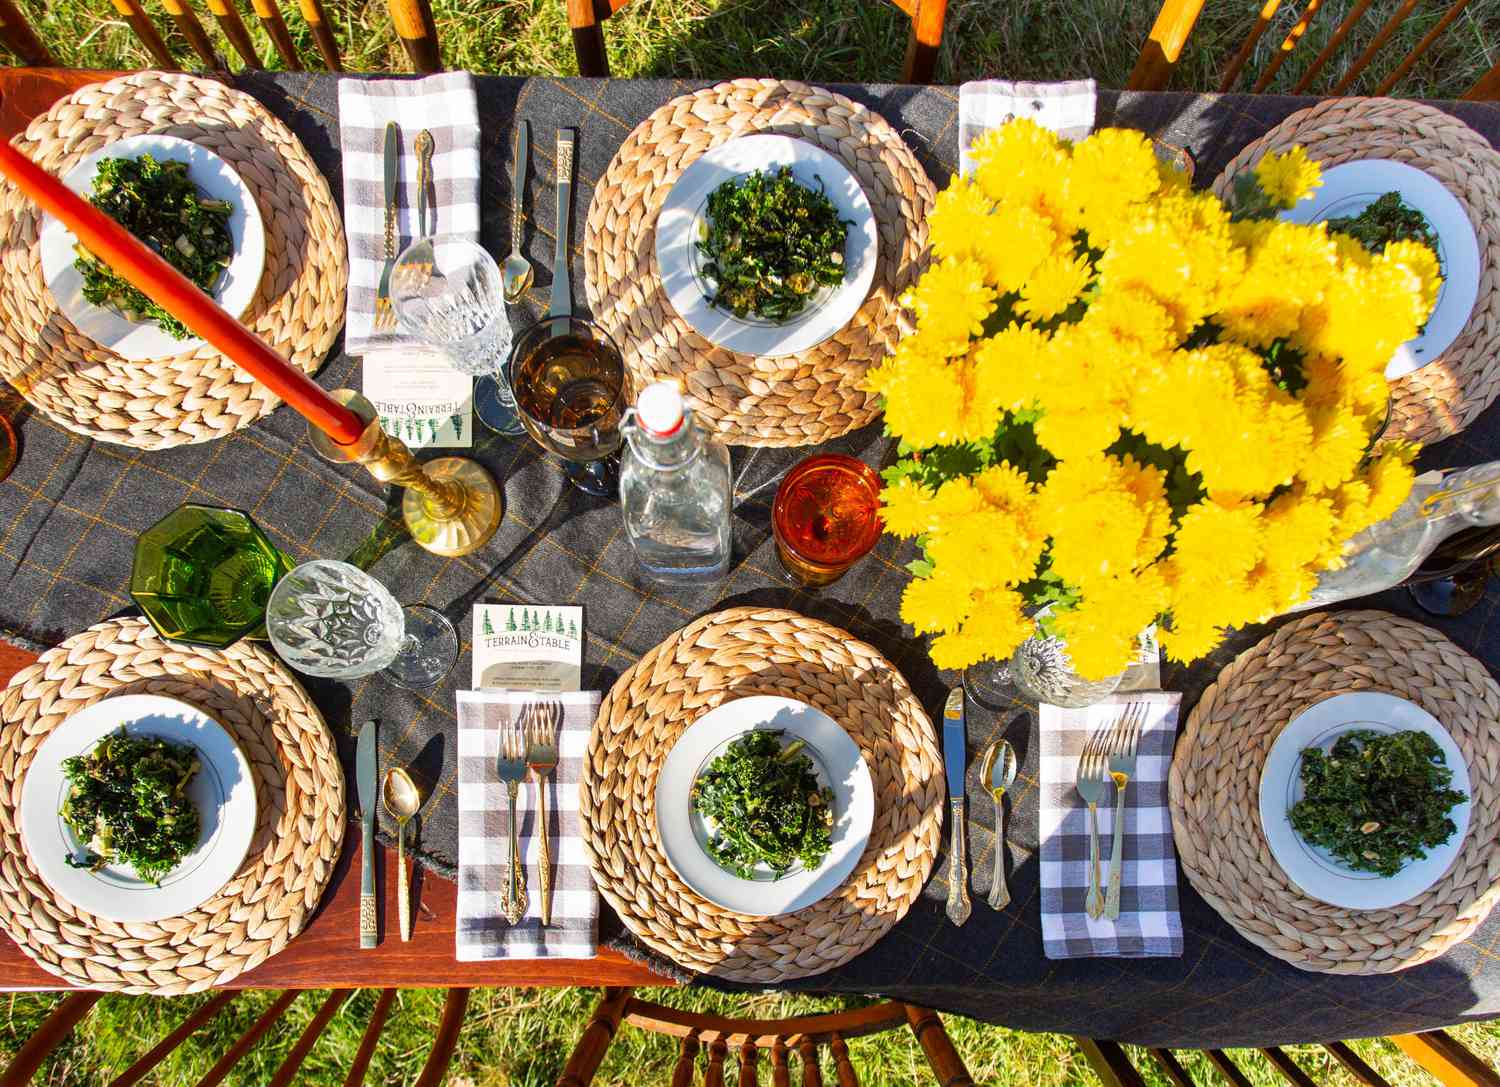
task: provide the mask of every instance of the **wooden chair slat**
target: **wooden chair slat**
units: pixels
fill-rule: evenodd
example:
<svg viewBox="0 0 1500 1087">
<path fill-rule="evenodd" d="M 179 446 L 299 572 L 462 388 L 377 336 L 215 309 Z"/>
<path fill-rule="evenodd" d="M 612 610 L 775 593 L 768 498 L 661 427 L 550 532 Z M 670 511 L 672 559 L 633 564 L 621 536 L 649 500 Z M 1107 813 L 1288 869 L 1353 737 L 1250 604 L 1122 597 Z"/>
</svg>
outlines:
<svg viewBox="0 0 1500 1087">
<path fill-rule="evenodd" d="M 238 991 L 222 991 L 198 1008 L 160 1042 L 111 1082 L 110 1087 L 131 1087 L 154 1069 L 172 1052 L 206 1023 L 217 1017 L 220 1012 L 240 995 Z"/>
<path fill-rule="evenodd" d="M 923 1050 L 942 1087 L 973 1087 L 973 1081 L 961 1056 L 952 1042 L 940 1017 L 932 1010 L 914 1005 L 903 1005 L 909 1026 Z"/>
<path fill-rule="evenodd" d="M 1335 1041 L 1324 1044 L 1324 1048 L 1364 1087 L 1390 1087 L 1387 1081 L 1360 1057 L 1344 1042 Z"/>
<path fill-rule="evenodd" d="M 20 1048 L 0 1078 L 0 1084 L 27 1084 L 49 1055 L 73 1030 L 103 994 L 91 991 L 70 993 L 60 1002 Z"/>
<path fill-rule="evenodd" d="M 715 1039 L 710 1043 L 708 1053 L 708 1062 L 704 1078 L 705 1087 L 725 1087 L 724 1064 L 728 1048 L 725 1040 L 721 1037 Z"/>
<path fill-rule="evenodd" d="M 167 70 L 176 70 L 179 66 L 150 18 L 137 0 L 112 0 L 115 10 L 126 19 L 132 30 L 160 68 Z"/>
<path fill-rule="evenodd" d="M 1264 91 L 1274 76 L 1305 34 L 1321 4 L 1321 0 L 1309 0 L 1298 20 L 1287 34 L 1270 62 L 1266 65 L 1253 87 L 1251 93 L 1258 94 Z"/>
<path fill-rule="evenodd" d="M 289 70 L 302 71 L 303 67 L 283 17 L 275 0 L 251 0 L 252 8 L 270 38 L 279 56 Z"/>
<path fill-rule="evenodd" d="M 17 5 L 11 0 L 0 0 L 0 42 L 27 65 L 41 67 L 55 67 L 56 62 L 51 53 L 34 32 Z"/>
<path fill-rule="evenodd" d="M 1106 1087 L 1145 1087 L 1145 1081 L 1132 1064 L 1121 1046 L 1113 1041 L 1077 1037 L 1073 1039 L 1090 1065 Z"/>
<path fill-rule="evenodd" d="M 606 78 L 609 74 L 607 52 L 600 23 L 600 14 L 590 0 L 566 0 L 566 12 L 568 17 L 574 49 L 580 76 L 595 78 Z"/>
<path fill-rule="evenodd" d="M 1230 1083 L 1234 1087 L 1252 1087 L 1250 1081 L 1227 1054 L 1224 1050 L 1212 1049 L 1202 1051 L 1213 1065 Z"/>
<path fill-rule="evenodd" d="M 442 70 L 437 30 L 428 0 L 389 0 L 388 9 L 395 29 L 416 71 L 423 72 L 434 72 Z"/>
<path fill-rule="evenodd" d="M 1164 0 L 1127 82 L 1127 88 L 1133 90 L 1164 90 L 1168 86 L 1172 72 L 1201 12 L 1204 0 Z"/>
<path fill-rule="evenodd" d="M 802 1087 L 823 1087 L 821 1072 L 819 1065 L 817 1051 L 810 1038 L 804 1037 L 797 1044 L 802 1074 Z"/>
<path fill-rule="evenodd" d="M 850 1059 L 847 1045 L 841 1037 L 835 1035 L 830 1042 L 830 1049 L 834 1059 L 837 1078 L 839 1087 L 859 1087 L 858 1078 Z"/>
<path fill-rule="evenodd" d="M 1227 68 L 1218 89 L 1220 93 L 1227 93 L 1233 86 L 1258 41 L 1270 24 L 1280 7 L 1281 0 L 1266 0 L 1254 24 Z"/>
<path fill-rule="evenodd" d="M 1294 1087 L 1317 1087 L 1316 1083 L 1305 1071 L 1301 1069 L 1285 1051 L 1278 1047 L 1268 1047 L 1259 1050 L 1280 1074 Z"/>
<path fill-rule="evenodd" d="M 1438 1079 L 1446 1087 L 1500 1087 L 1500 1077 L 1461 1043 L 1442 1030 L 1421 1033 L 1391 1036 L 1391 1040 L 1405 1053 Z"/>
<path fill-rule="evenodd" d="M 777 1038 L 773 1044 L 771 1051 L 772 1087 L 790 1087 L 790 1073 L 788 1061 L 788 1053 L 784 1039 Z"/>
<path fill-rule="evenodd" d="M 758 1087 L 758 1069 L 759 1051 L 752 1041 L 741 1046 L 740 1053 L 738 1087 Z"/>
<path fill-rule="evenodd" d="M 763 1047 L 770 1046 L 776 1037 L 792 1038 L 805 1035 L 816 1045 L 826 1044 L 836 1034 L 848 1039 L 884 1031 L 907 1022 L 906 1006 L 895 1002 L 888 1002 L 840 1012 L 795 1017 L 778 1020 L 742 1019 L 687 1011 L 649 1001 L 633 1000 L 627 1013 L 628 1021 L 644 1029 L 679 1037 L 692 1033 L 709 1040 L 722 1036 L 733 1047 L 748 1037 Z"/>
<path fill-rule="evenodd" d="M 282 993 L 241 1038 L 236 1041 L 202 1079 L 198 1081 L 197 1087 L 216 1087 L 268 1030 L 280 1020 L 289 1006 L 297 999 L 299 991 L 289 990 Z"/>
<path fill-rule="evenodd" d="M 328 70 L 332 72 L 343 72 L 344 70 L 337 41 L 327 21 L 326 13 L 321 0 L 299 0 L 300 11 L 312 34 L 316 45 Z"/>
<path fill-rule="evenodd" d="M 1467 100 L 1491 100 L 1500 99 L 1500 61 L 1481 77 L 1461 98 Z"/>
<path fill-rule="evenodd" d="M 610 988 L 605 990 L 604 998 L 596 1008 L 557 1082 L 557 1087 L 586 1087 L 592 1080 L 618 1028 L 620 1022 L 632 1000 L 630 988 Z"/>
<path fill-rule="evenodd" d="M 1174 1087 L 1197 1087 L 1185 1068 L 1170 1050 L 1155 1048 L 1148 1048 L 1147 1052 L 1156 1062 L 1167 1076 Z"/>
<path fill-rule="evenodd" d="M 321 1037 L 327 1026 L 342 1005 L 355 990 L 333 990 L 325 999 L 273 1076 L 268 1087 L 289 1087 L 306 1058 Z"/>
<path fill-rule="evenodd" d="M 206 0 L 208 7 L 226 38 L 247 67 L 258 69 L 263 67 L 234 0 Z"/>
<path fill-rule="evenodd" d="M 345 1080 L 344 1087 L 362 1087 L 365 1081 L 368 1068 L 397 994 L 396 989 L 382 989 Z"/>
<path fill-rule="evenodd" d="M 1436 40 L 1459 16 L 1472 0 L 1456 0 L 1439 21 L 1411 50 L 1395 71 L 1379 84 L 1374 93 L 1376 97 L 1387 95 L 1410 71 Z"/>
<path fill-rule="evenodd" d="M 208 69 L 220 69 L 225 67 L 213 47 L 189 0 L 163 0 L 163 6 L 172 18 L 179 31 L 188 41 L 191 48 Z"/>
<path fill-rule="evenodd" d="M 1339 95 L 1352 84 L 1395 33 L 1417 5 L 1418 0 L 1404 0 L 1400 7 L 1395 11 L 1375 37 L 1331 91 L 1331 95 Z"/>
<path fill-rule="evenodd" d="M 439 1087 L 446 1079 L 461 1033 L 470 997 L 470 988 L 450 988 L 447 993 L 432 1047 L 413 1087 Z"/>
<path fill-rule="evenodd" d="M 903 68 L 903 82 L 924 84 L 932 82 L 941 48 L 947 0 L 914 0 L 914 10 L 911 14 L 911 28 Z"/>
<path fill-rule="evenodd" d="M 677 1061 L 675 1065 L 671 1081 L 671 1087 L 691 1087 L 696 1066 L 696 1061 L 700 1048 L 699 1040 L 695 1034 L 688 1034 L 682 1038 Z"/>
<path fill-rule="evenodd" d="M 1293 89 L 1292 93 L 1301 94 L 1306 92 L 1314 79 L 1338 50 L 1371 5 L 1374 0 L 1359 0 L 1341 22 L 1318 55 L 1304 72 Z"/>
</svg>

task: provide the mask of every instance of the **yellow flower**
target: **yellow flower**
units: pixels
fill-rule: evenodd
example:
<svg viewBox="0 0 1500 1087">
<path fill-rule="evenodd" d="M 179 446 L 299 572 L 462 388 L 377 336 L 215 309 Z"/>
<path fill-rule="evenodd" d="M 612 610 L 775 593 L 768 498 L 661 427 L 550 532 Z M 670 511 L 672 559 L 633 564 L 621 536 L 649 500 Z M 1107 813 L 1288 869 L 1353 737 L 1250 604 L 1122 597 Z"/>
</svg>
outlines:
<svg viewBox="0 0 1500 1087">
<path fill-rule="evenodd" d="M 1337 249 L 1322 224 L 1309 226 L 1285 222 L 1258 223 L 1248 228 L 1235 224 L 1230 230 L 1244 239 L 1249 259 L 1243 275 L 1227 294 L 1216 318 L 1231 338 L 1254 347 L 1265 347 L 1298 331 L 1305 309 L 1322 303 L 1330 282 L 1338 275 Z"/>
<path fill-rule="evenodd" d="M 1019 288 L 1020 298 L 1015 304 L 1016 310 L 1032 319 L 1043 321 L 1059 315 L 1077 299 L 1092 278 L 1093 270 L 1086 257 L 1069 253 L 1056 253 L 1041 262 Z"/>
<path fill-rule="evenodd" d="M 1405 443 L 1397 443 L 1387 447 L 1365 468 L 1364 477 L 1371 489 L 1367 514 L 1371 524 L 1391 516 L 1409 496 L 1415 477 L 1411 462 L 1416 452 L 1416 447 Z"/>
<path fill-rule="evenodd" d="M 1002 293 L 1019 291 L 1043 262 L 1053 255 L 1059 240 L 1051 221 L 1030 205 L 1008 202 L 1000 205 L 988 229 L 975 237 L 972 244 L 974 258 L 984 267 L 987 280 Z"/>
<path fill-rule="evenodd" d="M 1080 206 L 1082 223 L 1089 236 L 1091 245 L 1101 248 L 1131 221 L 1133 210 L 1153 198 L 1160 183 L 1157 160 L 1148 137 L 1136 130 L 1108 128 L 1098 130 L 1074 146 L 1068 181 L 1069 194 Z"/>
<path fill-rule="evenodd" d="M 966 393 L 964 366 L 950 362 L 939 353 L 927 350 L 920 337 L 908 337 L 899 344 L 895 353 L 867 375 L 865 387 L 883 397 L 886 423 L 891 432 L 917 449 L 956 441 L 963 428 L 962 412 Z"/>
<path fill-rule="evenodd" d="M 1313 428 L 1312 441 L 1299 474 L 1313 490 L 1330 490 L 1350 478 L 1370 443 L 1364 417 L 1339 408 L 1328 409 L 1315 409 L 1311 414 Z"/>
<path fill-rule="evenodd" d="M 1376 261 L 1403 266 L 1414 276 L 1419 286 L 1421 311 L 1424 320 L 1430 316 L 1435 306 L 1443 281 L 1437 256 L 1428 246 L 1416 241 L 1404 239 L 1388 242 Z"/>
<path fill-rule="evenodd" d="M 1304 148 L 1298 145 L 1283 153 L 1269 152 L 1262 157 L 1255 167 L 1256 178 L 1260 188 L 1272 202 L 1283 208 L 1289 208 L 1321 186 L 1321 170 L 1318 162 L 1309 159 Z"/>
<path fill-rule="evenodd" d="M 912 579 L 903 592 L 900 610 L 901 618 L 918 633 L 949 632 L 957 629 L 968 615 L 973 603 L 970 591 L 954 579 L 945 575 L 944 571 L 938 570 L 932 577 Z"/>
<path fill-rule="evenodd" d="M 1013 586 L 1032 577 L 1046 539 L 1025 520 L 1010 512 L 988 508 L 983 510 L 944 520 L 931 535 L 926 548 L 928 556 L 939 570 L 972 590 Z"/>
<path fill-rule="evenodd" d="M 1226 504 L 1209 499 L 1193 505 L 1183 515 L 1174 536 L 1174 562 L 1188 580 L 1240 577 L 1247 572 L 1259 561 L 1262 550 L 1260 505 L 1255 503 Z"/>
<path fill-rule="evenodd" d="M 970 146 L 970 157 L 974 167 L 974 180 L 986 196 L 996 203 L 1007 201 L 1035 206 L 1039 201 L 1061 190 L 1068 161 L 1068 148 L 1055 132 L 1025 118 L 1020 118 L 985 133 Z"/>
<path fill-rule="evenodd" d="M 973 355 L 973 395 L 980 400 L 994 403 L 1007 410 L 1016 410 L 1029 407 L 1038 397 L 1048 381 L 1046 362 L 1049 337 L 1030 324 L 1013 324 L 978 344 Z"/>
<path fill-rule="evenodd" d="M 885 486 L 881 492 L 881 515 L 885 531 L 899 537 L 919 536 L 929 531 L 936 519 L 932 492 L 909 477 L 903 477 L 893 484 Z"/>
<path fill-rule="evenodd" d="M 992 507 L 1029 515 L 1034 505 L 1035 488 L 1024 472 L 1007 462 L 1003 461 L 974 476 L 974 485 Z"/>
<path fill-rule="evenodd" d="M 986 659 L 991 659 L 979 638 L 962 630 L 938 635 L 931 644 L 930 655 L 935 665 L 943 669 L 961 670 Z"/>
<path fill-rule="evenodd" d="M 1164 535 L 1159 492 L 1153 494 L 1148 481 L 1133 464 L 1129 467 L 1112 457 L 1098 456 L 1065 460 L 1054 467 L 1038 493 L 1037 517 L 1041 528 L 1052 538 L 1052 571 L 1087 592 L 1091 585 L 1113 578 L 1126 576 L 1139 565 L 1142 551 L 1160 547 Z"/>
<path fill-rule="evenodd" d="M 948 352 L 955 354 L 967 349 L 969 339 L 982 333 L 984 321 L 996 306 L 996 292 L 984 282 L 984 269 L 972 259 L 935 262 L 923 275 L 920 281 L 903 296 L 903 302 L 916 313 L 918 329 L 936 343 L 945 345 Z"/>
<path fill-rule="evenodd" d="M 929 242 L 935 255 L 941 260 L 954 260 L 975 253 L 975 239 L 985 235 L 994 221 L 992 201 L 973 183 L 955 175 L 947 188 L 937 194 L 932 210 L 928 217 Z"/>
<path fill-rule="evenodd" d="M 1179 663 L 1189 663 L 1208 654 L 1222 642 L 1224 634 L 1220 628 L 1209 624 L 1188 627 L 1174 621 L 1170 627 L 1159 630 L 1159 642 L 1162 650 L 1168 658 Z"/>
<path fill-rule="evenodd" d="M 973 609 L 961 628 L 964 634 L 972 638 L 982 648 L 984 659 L 1002 659 L 1010 654 L 1033 633 L 1034 623 L 1024 612 L 1025 602 L 1020 594 L 1010 589 L 990 589 L 976 595 Z"/>
</svg>

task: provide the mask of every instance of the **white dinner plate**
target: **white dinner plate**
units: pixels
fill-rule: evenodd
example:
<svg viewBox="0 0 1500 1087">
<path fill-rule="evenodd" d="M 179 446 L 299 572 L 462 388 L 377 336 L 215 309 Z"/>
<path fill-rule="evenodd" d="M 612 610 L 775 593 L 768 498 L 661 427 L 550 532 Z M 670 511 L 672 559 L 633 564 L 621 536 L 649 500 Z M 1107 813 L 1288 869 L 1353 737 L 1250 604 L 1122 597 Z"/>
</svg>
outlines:
<svg viewBox="0 0 1500 1087">
<path fill-rule="evenodd" d="M 91 196 L 98 163 L 105 158 L 137 158 L 149 153 L 159 161 L 186 161 L 191 179 L 207 198 L 228 201 L 232 208 L 228 224 L 233 246 L 231 262 L 209 294 L 236 319 L 244 315 L 254 300 L 265 266 L 266 246 L 262 217 L 253 195 L 230 165 L 208 148 L 181 138 L 154 134 L 128 137 L 107 145 L 86 157 L 62 179 L 67 188 L 86 199 Z M 96 306 L 83 298 L 83 275 L 74 267 L 76 238 L 69 229 L 52 215 L 45 215 L 40 235 L 41 262 L 46 284 L 61 311 L 85 336 L 126 359 L 135 361 L 170 357 L 195 350 L 205 342 L 198 338 L 174 339 L 151 321 L 134 322 L 108 306 Z"/>
<path fill-rule="evenodd" d="M 228 731 L 199 709 L 176 699 L 152 695 L 123 695 L 98 701 L 69 717 L 45 739 L 24 777 L 20 808 L 20 828 L 26 851 L 43 879 L 57 894 L 80 909 L 117 923 L 154 921 L 188 912 L 218 892 L 236 874 L 248 851 L 256 829 L 257 797 L 250 764 Z M 129 863 L 109 864 L 97 871 L 68 867 L 64 857 L 81 854 L 83 847 L 59 813 L 70 788 L 61 768 L 65 759 L 91 752 L 99 740 L 123 727 L 130 736 L 155 737 L 196 748 L 201 767 L 188 784 L 188 794 L 199 814 L 200 830 L 197 846 L 157 886 L 138 877 Z"/>
<path fill-rule="evenodd" d="M 1420 895 L 1445 874 L 1461 848 L 1469 824 L 1470 802 L 1466 800 L 1448 812 L 1457 829 L 1445 843 L 1429 851 L 1425 858 L 1413 860 L 1391 877 L 1351 869 L 1325 850 L 1307 843 L 1292 827 L 1288 811 L 1305 794 L 1300 778 L 1301 752 L 1310 746 L 1328 750 L 1342 733 L 1365 728 L 1383 734 L 1409 730 L 1423 731 L 1437 742 L 1452 773 L 1450 787 L 1470 796 L 1468 767 L 1456 743 L 1442 725 L 1419 705 L 1381 692 L 1359 692 L 1330 697 L 1311 706 L 1290 721 L 1273 742 L 1262 773 L 1259 792 L 1260 819 L 1272 857 L 1296 886 L 1309 896 L 1329 904 L 1352 909 L 1373 910 L 1393 907 Z"/>
<path fill-rule="evenodd" d="M 1323 170 L 1323 185 L 1281 216 L 1297 223 L 1314 223 L 1333 218 L 1356 216 L 1386 192 L 1397 191 L 1406 204 L 1422 213 L 1438 237 L 1438 255 L 1444 280 L 1434 310 L 1423 332 L 1399 348 L 1385 370 L 1388 380 L 1402 376 L 1435 361 L 1464 330 L 1477 299 L 1480 279 L 1480 254 L 1476 235 L 1462 203 L 1438 180 L 1411 165 L 1389 160 L 1358 160 Z"/>
<path fill-rule="evenodd" d="M 878 254 L 878 225 L 869 203 L 857 180 L 837 158 L 810 142 L 782 135 L 757 134 L 739 137 L 710 150 L 691 164 L 672 187 L 659 213 L 656 228 L 655 249 L 663 287 L 674 309 L 701 335 L 718 346 L 752 356 L 775 357 L 798 353 L 820 344 L 841 330 L 862 306 L 873 282 Z M 760 170 L 767 172 L 788 166 L 799 184 L 827 194 L 847 226 L 844 283 L 821 289 L 801 312 L 783 323 L 752 316 L 743 319 L 708 303 L 716 290 L 696 243 L 707 235 L 707 199 L 722 184 Z"/>
<path fill-rule="evenodd" d="M 847 879 L 863 853 L 873 825 L 874 798 L 872 777 L 857 745 L 840 725 L 816 708 L 798 700 L 775 696 L 751 696 L 724 704 L 702 716 L 684 731 L 668 754 L 658 778 L 655 800 L 657 830 L 669 863 L 681 879 L 698 894 L 724 908 L 752 916 L 776 916 L 804 909 L 832 893 Z M 778 880 L 768 868 L 756 879 L 743 879 L 721 868 L 703 847 L 712 829 L 693 808 L 689 792 L 701 772 L 737 738 L 756 729 L 780 730 L 786 740 L 802 738 L 821 784 L 832 789 L 834 818 L 830 851 L 816 870 L 797 867 Z"/>
</svg>

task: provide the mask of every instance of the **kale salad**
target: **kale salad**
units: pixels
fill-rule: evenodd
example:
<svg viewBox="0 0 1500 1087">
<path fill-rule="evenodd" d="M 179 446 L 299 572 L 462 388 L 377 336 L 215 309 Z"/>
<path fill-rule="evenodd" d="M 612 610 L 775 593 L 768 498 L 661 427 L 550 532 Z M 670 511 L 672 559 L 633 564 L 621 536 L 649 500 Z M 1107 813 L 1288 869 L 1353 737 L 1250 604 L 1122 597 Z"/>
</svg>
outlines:
<svg viewBox="0 0 1500 1087">
<path fill-rule="evenodd" d="M 189 177 L 187 163 L 172 160 L 160 161 L 147 153 L 139 158 L 108 158 L 100 161 L 93 181 L 92 204 L 110 216 L 204 291 L 212 293 L 234 253 L 228 222 L 233 208 L 228 201 L 208 199 Z M 83 276 L 83 296 L 92 304 L 110 307 L 134 322 L 152 321 L 176 340 L 190 337 L 187 327 L 79 244 L 74 265 Z"/>
<path fill-rule="evenodd" d="M 1392 877 L 1408 863 L 1426 856 L 1426 851 L 1445 843 L 1458 828 L 1447 812 L 1467 799 L 1465 794 L 1449 787 L 1453 776 L 1435 739 L 1415 729 L 1385 735 L 1368 729 L 1354 729 L 1339 736 L 1327 753 L 1317 747 L 1302 750 L 1300 776 L 1305 793 L 1289 812 L 1292 827 L 1309 843 L 1326 849 L 1350 868 Z"/>
<path fill-rule="evenodd" d="M 803 750 L 806 742 L 799 739 L 783 745 L 783 732 L 759 728 L 736 739 L 704 769 L 693 785 L 691 799 L 695 809 L 713 828 L 705 847 L 717 864 L 744 879 L 755 879 L 758 865 L 767 865 L 779 880 L 799 862 L 807 871 L 816 868 L 830 852 L 833 821 L 833 793 L 819 784 L 811 758 Z"/>
<path fill-rule="evenodd" d="M 186 789 L 200 766 L 195 748 L 156 738 L 128 736 L 123 729 L 102 738 L 90 753 L 63 760 L 63 773 L 70 786 L 60 814 L 86 851 L 84 859 L 66 858 L 70 867 L 96 869 L 113 862 L 130 863 L 140 879 L 157 884 L 193 850 L 199 834 L 200 816 Z"/>
<path fill-rule="evenodd" d="M 1429 247 L 1435 255 L 1439 253 L 1438 237 L 1423 213 L 1406 204 L 1398 192 L 1392 191 L 1384 194 L 1355 216 L 1333 218 L 1326 221 L 1329 232 L 1345 234 L 1359 242 L 1369 251 L 1377 254 L 1383 252 L 1387 244 L 1393 241 L 1409 240 L 1421 243 Z"/>
<path fill-rule="evenodd" d="M 845 276 L 845 246 L 849 221 L 841 220 L 834 203 L 822 190 L 816 191 L 796 181 L 789 166 L 770 172 L 757 171 L 719 185 L 709 196 L 704 237 L 695 244 L 704 260 L 703 271 L 718 287 L 709 304 L 742 318 L 753 316 L 784 323 L 802 312 L 821 288 L 841 285 Z"/>
</svg>

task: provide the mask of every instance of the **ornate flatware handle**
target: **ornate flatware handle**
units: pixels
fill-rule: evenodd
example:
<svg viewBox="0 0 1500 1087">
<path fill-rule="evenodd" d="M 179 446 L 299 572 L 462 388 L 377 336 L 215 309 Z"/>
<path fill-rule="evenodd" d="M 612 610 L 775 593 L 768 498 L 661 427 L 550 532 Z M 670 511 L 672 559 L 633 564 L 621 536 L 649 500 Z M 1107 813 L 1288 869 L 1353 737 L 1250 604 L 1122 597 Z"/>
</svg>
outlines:
<svg viewBox="0 0 1500 1087">
<path fill-rule="evenodd" d="M 1120 911 L 1120 896 L 1123 861 L 1123 829 L 1125 818 L 1125 791 L 1128 784 L 1128 777 L 1122 782 L 1123 775 L 1116 775 L 1116 802 L 1114 816 L 1112 851 L 1104 916 L 1108 919 L 1117 919 Z"/>
<path fill-rule="evenodd" d="M 1005 875 L 1005 831 L 1003 798 L 997 795 L 994 799 L 995 817 L 995 855 L 991 886 L 988 902 L 991 907 L 997 910 L 1003 909 L 1011 902 Z"/>
<path fill-rule="evenodd" d="M 520 851 L 517 812 L 517 802 L 518 782 L 512 782 L 508 784 L 509 802 L 509 817 L 510 864 L 507 883 L 501 907 L 507 920 L 512 925 L 519 923 L 525 914 L 528 902 L 525 884 L 525 874 Z"/>
<path fill-rule="evenodd" d="M 946 909 L 947 915 L 955 925 L 963 925 L 970 915 L 971 907 L 967 887 L 967 865 L 965 849 L 965 806 L 962 797 L 952 801 L 950 809 L 951 832 L 950 837 L 950 861 L 948 877 L 949 892 Z"/>
<path fill-rule="evenodd" d="M 404 827 L 398 827 L 398 915 L 401 939 L 404 943 L 411 940 L 412 927 L 410 907 L 410 886 L 408 866 L 404 854 L 404 844 L 405 832 Z"/>
<path fill-rule="evenodd" d="M 539 827 L 541 899 L 541 922 L 545 927 L 552 923 L 553 880 L 545 778 L 539 776 L 536 781 L 538 823 Z"/>
<path fill-rule="evenodd" d="M 1096 920 L 1100 918 L 1103 912 L 1100 846 L 1096 804 L 1090 803 L 1088 807 L 1090 819 L 1090 882 L 1085 901 L 1086 912 L 1089 917 Z"/>
</svg>

